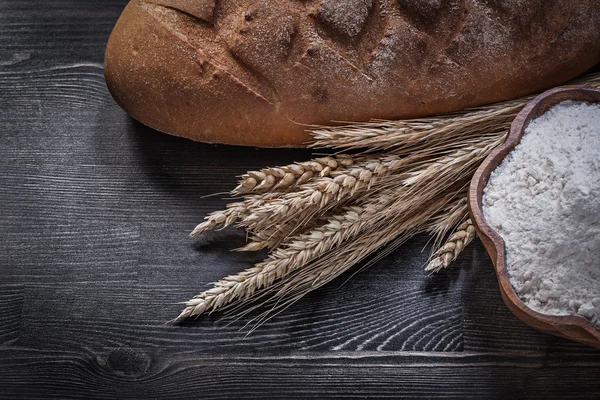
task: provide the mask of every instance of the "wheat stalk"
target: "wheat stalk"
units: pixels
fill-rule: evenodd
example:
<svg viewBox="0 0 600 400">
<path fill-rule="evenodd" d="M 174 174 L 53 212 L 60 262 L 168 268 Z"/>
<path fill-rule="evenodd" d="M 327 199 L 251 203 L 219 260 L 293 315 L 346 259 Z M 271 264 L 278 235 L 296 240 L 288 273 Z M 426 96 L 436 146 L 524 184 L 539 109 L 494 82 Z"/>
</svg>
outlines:
<svg viewBox="0 0 600 400">
<path fill-rule="evenodd" d="M 235 223 L 247 229 L 253 240 L 242 250 L 255 250 L 266 247 L 274 249 L 266 261 L 238 274 L 226 277 L 187 303 L 179 319 L 238 304 L 243 306 L 253 299 L 269 296 L 275 303 L 274 311 L 292 303 L 310 291 L 327 283 L 389 242 L 398 243 L 419 232 L 428 232 L 436 237 L 436 246 L 455 227 L 445 244 L 434 252 L 426 269 L 432 272 L 447 267 L 476 235 L 466 213 L 465 187 L 481 161 L 503 141 L 513 116 L 530 100 L 529 96 L 519 99 L 431 118 L 423 118 L 404 121 L 376 121 L 340 127 L 315 129 L 315 146 L 380 153 L 354 156 L 339 155 L 319 158 L 308 162 L 247 172 L 232 194 L 245 194 L 244 201 L 230 204 L 226 210 L 213 213 L 193 231 L 194 235 L 206 230 Z M 577 82 L 600 86 L 600 74 L 592 74 Z M 393 244 L 377 257 L 394 249 Z"/>
<path fill-rule="evenodd" d="M 227 277 L 215 283 L 215 287 L 204 292 L 189 300 L 178 319 L 199 315 L 208 310 L 215 310 L 238 299 L 252 296 L 257 290 L 272 285 L 275 280 L 286 277 L 295 270 L 303 269 L 313 261 L 367 230 L 373 235 L 388 231 L 390 226 L 394 226 L 393 222 L 405 215 L 409 216 L 408 221 L 413 221 L 416 217 L 409 212 L 429 200 L 420 196 L 411 196 L 410 190 L 404 195 L 398 194 L 396 187 L 380 194 L 375 201 L 369 201 L 363 206 L 346 207 L 344 213 L 330 218 L 327 223 L 312 230 L 307 234 L 297 235 L 273 252 L 267 261 L 259 264 L 239 274 Z M 438 197 L 437 192 L 447 188 L 442 185 L 428 193 L 436 206 L 445 205 L 448 195 Z M 359 251 L 352 246 L 353 251 Z M 399 231 L 403 229 L 401 224 Z"/>
<path fill-rule="evenodd" d="M 514 117 L 537 95 L 531 95 L 516 99 L 468 109 L 439 116 L 396 121 L 379 120 L 363 123 L 356 123 L 339 127 L 317 127 L 312 131 L 315 141 L 311 146 L 318 148 L 331 148 L 347 150 L 378 151 L 395 151 L 418 145 L 433 145 L 437 143 L 448 143 L 468 137 L 477 137 L 484 133 L 497 133 L 507 131 Z M 568 84 L 577 85 L 584 85 L 592 87 L 600 87 L 600 73 L 591 73 L 574 80 Z"/>
<path fill-rule="evenodd" d="M 312 147 L 329 147 L 347 150 L 369 149 L 371 151 L 384 151 L 405 149 L 420 144 L 426 143 L 430 145 L 434 143 L 449 142 L 454 140 L 480 136 L 482 132 L 493 133 L 506 131 L 512 120 L 525 104 L 521 101 L 512 101 L 480 109 L 433 118 L 404 121 L 391 121 L 356 124 L 344 127 L 328 128 L 322 128 L 314 131 L 315 142 Z"/>
<path fill-rule="evenodd" d="M 396 187 L 380 194 L 375 203 L 368 203 L 362 207 L 347 207 L 344 214 L 330 218 L 327 224 L 318 227 L 306 234 L 298 235 L 273 252 L 266 261 L 236 275 L 229 276 L 216 283 L 214 287 L 189 300 L 178 319 L 199 315 L 208 310 L 215 310 L 238 299 L 252 296 L 257 290 L 272 285 L 275 280 L 286 277 L 292 272 L 301 268 L 339 246 L 340 244 L 366 230 L 387 232 L 384 228 L 401 215 L 411 215 L 410 211 L 422 205 L 424 198 L 417 195 L 421 185 L 434 186 L 426 193 L 435 199 L 438 193 L 453 185 L 455 181 L 446 179 L 448 169 L 453 171 L 457 177 L 469 170 L 469 166 L 474 158 L 485 156 L 491 145 L 484 146 L 480 145 L 473 151 L 454 152 L 451 162 L 449 157 L 444 157 L 422 170 L 409 173 L 409 178 L 401 183 L 405 188 L 405 193 L 399 192 Z M 363 257 L 354 256 L 357 260 Z"/>
<path fill-rule="evenodd" d="M 501 136 L 491 143 L 484 140 L 480 143 L 473 142 L 470 147 L 452 152 L 432 162 L 423 168 L 419 165 L 415 166 L 416 170 L 406 172 L 406 178 L 399 181 L 399 185 L 386 189 L 370 200 L 359 206 L 346 207 L 343 214 L 330 217 L 327 223 L 316 228 L 307 233 L 294 236 L 271 254 L 266 262 L 258 264 L 240 274 L 229 276 L 215 283 L 215 287 L 200 294 L 187 302 L 186 307 L 178 319 L 198 315 L 208 310 L 215 310 L 238 299 L 252 296 L 257 290 L 272 285 L 275 280 L 288 276 L 291 272 L 303 268 L 314 260 L 364 231 L 383 228 L 400 216 L 411 215 L 411 211 L 420 208 L 423 202 L 436 198 L 460 181 L 472 173 L 477 161 L 485 157 L 500 142 Z M 260 218 L 261 209 L 257 207 L 248 218 Z M 263 246 L 250 243 L 248 250 L 254 250 Z M 391 157 L 392 162 L 399 162 L 401 158 Z M 386 163 L 375 163 L 378 168 Z M 285 214 L 279 218 L 286 219 Z"/>
</svg>

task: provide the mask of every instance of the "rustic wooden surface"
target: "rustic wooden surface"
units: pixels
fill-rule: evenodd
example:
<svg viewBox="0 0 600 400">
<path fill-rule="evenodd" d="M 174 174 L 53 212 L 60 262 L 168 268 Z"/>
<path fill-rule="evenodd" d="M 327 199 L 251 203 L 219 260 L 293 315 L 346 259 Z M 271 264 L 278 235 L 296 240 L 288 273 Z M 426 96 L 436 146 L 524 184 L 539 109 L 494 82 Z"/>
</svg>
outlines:
<svg viewBox="0 0 600 400">
<path fill-rule="evenodd" d="M 232 230 L 217 232 L 193 243 L 186 235 L 205 214 L 226 204 L 220 197 L 201 197 L 233 187 L 236 175 L 248 169 L 306 159 L 308 150 L 263 150 L 199 144 L 154 132 L 130 120 L 111 100 L 102 76 L 103 50 L 110 31 L 126 0 L 89 0 L 17 1 L 1 0 L 0 5 L 0 291 L 0 399 L 29 398 L 132 398 L 149 399 L 246 397 L 251 398 L 354 398 L 377 397 L 418 398 L 600 398 L 600 351 L 532 330 L 514 317 L 502 303 L 491 262 L 478 240 L 465 251 L 452 270 L 428 278 L 421 270 L 428 252 L 421 252 L 427 239 L 420 236 L 345 284 L 343 278 L 311 295 L 248 337 L 241 322 L 227 326 L 213 316 L 179 326 L 164 324 L 179 312 L 181 302 L 223 275 L 245 268 L 261 257 L 228 251 L 243 242 L 243 233 Z"/>
</svg>

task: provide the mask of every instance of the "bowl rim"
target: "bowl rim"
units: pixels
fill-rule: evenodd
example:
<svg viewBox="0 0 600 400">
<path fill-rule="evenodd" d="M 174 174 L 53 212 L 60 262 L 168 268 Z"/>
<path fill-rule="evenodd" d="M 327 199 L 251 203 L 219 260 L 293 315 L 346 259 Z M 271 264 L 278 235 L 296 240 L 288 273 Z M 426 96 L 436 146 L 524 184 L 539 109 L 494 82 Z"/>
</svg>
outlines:
<svg viewBox="0 0 600 400">
<path fill-rule="evenodd" d="M 483 190 L 487 183 L 491 174 L 512 150 L 518 145 L 525 130 L 531 121 L 544 113 L 553 106 L 566 100 L 585 101 L 596 103 L 600 102 L 600 89 L 588 87 L 581 85 L 575 85 L 551 89 L 539 95 L 525 106 L 512 122 L 509 133 L 504 143 L 490 153 L 477 170 L 471 181 L 469 189 L 469 210 L 478 233 L 484 242 L 494 265 L 501 290 L 509 299 L 503 297 L 505 302 L 509 301 L 528 317 L 543 323 L 547 329 L 524 320 L 521 316 L 514 314 L 531 326 L 537 329 L 574 340 L 583 341 L 569 334 L 574 329 L 583 329 L 591 336 L 590 340 L 585 340 L 584 343 L 591 344 L 595 347 L 600 347 L 600 327 L 596 327 L 592 322 L 583 316 L 575 315 L 553 315 L 543 314 L 528 307 L 516 293 L 510 281 L 509 275 L 506 264 L 506 248 L 504 240 L 487 222 L 484 216 L 482 204 Z M 494 247 L 488 249 L 488 243 Z"/>
</svg>

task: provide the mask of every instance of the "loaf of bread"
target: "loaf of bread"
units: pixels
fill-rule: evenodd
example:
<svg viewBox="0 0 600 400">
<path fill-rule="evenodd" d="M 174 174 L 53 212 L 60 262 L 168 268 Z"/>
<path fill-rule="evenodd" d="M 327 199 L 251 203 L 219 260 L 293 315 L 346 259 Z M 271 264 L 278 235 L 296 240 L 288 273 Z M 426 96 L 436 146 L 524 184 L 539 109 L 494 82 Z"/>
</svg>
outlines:
<svg viewBox="0 0 600 400">
<path fill-rule="evenodd" d="M 558 85 L 582 73 L 600 61 L 600 0 L 131 0 L 115 27 L 106 49 L 105 72 L 108 87 L 119 105 L 135 119 L 157 130 L 204 142 L 273 147 L 302 145 L 311 140 L 306 126 L 335 124 L 340 122 L 406 118 L 437 114 L 517 97 Z"/>
</svg>

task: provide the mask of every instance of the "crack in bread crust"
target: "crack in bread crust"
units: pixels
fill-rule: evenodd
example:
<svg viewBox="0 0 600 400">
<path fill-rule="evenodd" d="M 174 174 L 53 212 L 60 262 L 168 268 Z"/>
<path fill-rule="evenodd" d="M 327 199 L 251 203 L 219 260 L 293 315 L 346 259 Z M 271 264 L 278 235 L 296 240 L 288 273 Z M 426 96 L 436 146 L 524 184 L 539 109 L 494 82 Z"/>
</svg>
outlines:
<svg viewBox="0 0 600 400">
<path fill-rule="evenodd" d="M 185 12 L 173 7 L 160 5 L 146 2 L 146 11 L 162 26 L 180 39 L 180 41 L 191 47 L 195 51 L 196 57 L 196 62 L 200 68 L 204 80 L 219 79 L 221 74 L 225 74 L 235 83 L 259 99 L 276 107 L 279 101 L 275 87 L 264 77 L 254 70 L 243 63 L 236 62 L 234 57 L 228 55 L 220 59 L 215 57 L 215 53 L 207 50 L 194 43 L 191 36 L 180 30 L 173 24 L 166 23 L 164 17 L 164 11 L 169 11 L 177 14 L 181 17 L 185 18 L 204 29 L 212 29 L 206 26 L 203 22 L 199 23 L 196 18 L 192 18 Z M 230 46 L 218 35 L 214 35 L 222 42 L 221 46 L 216 46 L 212 45 L 210 49 L 214 50 L 220 47 L 222 52 L 230 53 Z M 236 75 L 235 70 L 242 73 Z"/>
<path fill-rule="evenodd" d="M 177 10 L 188 15 L 190 17 L 195 19 L 200 22 L 205 23 L 212 24 L 215 8 L 216 0 L 140 0 L 143 2 L 149 3 L 156 6 L 162 6 Z"/>
</svg>

